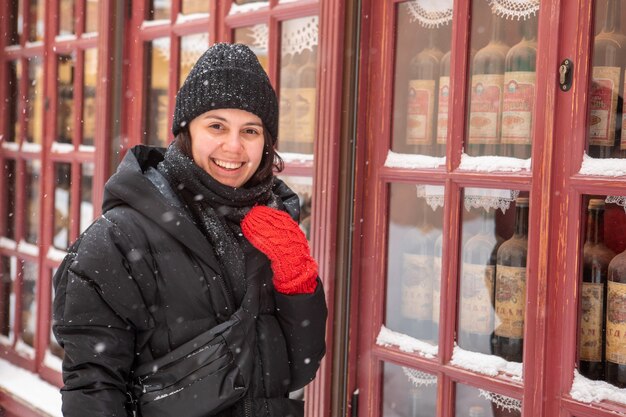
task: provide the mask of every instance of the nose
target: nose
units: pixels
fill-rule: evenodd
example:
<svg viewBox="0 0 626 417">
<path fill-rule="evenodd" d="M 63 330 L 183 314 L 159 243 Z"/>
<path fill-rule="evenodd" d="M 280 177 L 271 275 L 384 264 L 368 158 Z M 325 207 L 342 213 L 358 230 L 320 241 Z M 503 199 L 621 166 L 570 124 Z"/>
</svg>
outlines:
<svg viewBox="0 0 626 417">
<path fill-rule="evenodd" d="M 237 130 L 232 130 L 226 137 L 222 145 L 222 149 L 232 152 L 238 152 L 243 148 L 243 143 L 241 139 L 240 134 Z"/>
</svg>

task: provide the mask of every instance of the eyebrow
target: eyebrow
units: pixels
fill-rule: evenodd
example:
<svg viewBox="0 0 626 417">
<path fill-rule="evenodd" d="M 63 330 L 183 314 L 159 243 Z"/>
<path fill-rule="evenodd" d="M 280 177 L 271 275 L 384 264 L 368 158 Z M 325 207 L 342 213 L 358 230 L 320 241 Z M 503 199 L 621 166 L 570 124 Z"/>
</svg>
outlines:
<svg viewBox="0 0 626 417">
<path fill-rule="evenodd" d="M 229 122 L 228 121 L 227 119 L 220 116 L 212 115 L 207 115 L 202 118 L 204 119 L 214 119 L 225 122 Z M 245 123 L 244 126 L 252 126 L 263 127 L 262 123 L 252 122 L 247 122 L 249 123 Z"/>
</svg>

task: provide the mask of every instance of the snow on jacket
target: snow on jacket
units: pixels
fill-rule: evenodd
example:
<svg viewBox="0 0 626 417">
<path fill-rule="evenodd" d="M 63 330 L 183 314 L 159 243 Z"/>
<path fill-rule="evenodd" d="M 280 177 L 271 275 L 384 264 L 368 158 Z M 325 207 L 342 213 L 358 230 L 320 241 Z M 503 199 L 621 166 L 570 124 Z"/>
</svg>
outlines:
<svg viewBox="0 0 626 417">
<path fill-rule="evenodd" d="M 229 283 L 222 278 L 218 262 L 210 243 L 195 225 L 165 179 L 155 168 L 163 157 L 164 149 L 137 146 L 130 151 L 105 186 L 103 213 L 72 246 L 54 278 L 55 295 L 53 316 L 55 336 L 65 350 L 63 365 L 63 412 L 66 417 L 130 416 L 128 386 L 130 373 L 134 366 L 161 356 L 229 317 L 241 301 L 241 283 Z M 220 413 L 220 417 L 302 416 L 302 404 L 288 398 L 288 393 L 304 386 L 313 379 L 325 352 L 324 336 L 327 311 L 322 285 L 319 281 L 315 293 L 287 296 L 274 291 L 269 260 L 242 237 L 240 241 L 245 253 L 247 278 L 255 277 L 261 281 L 260 313 L 256 323 L 257 343 L 253 382 L 247 391 L 254 409 L 244 411 L 240 405 Z M 298 197 L 279 180 L 274 190 L 284 202 L 286 210 L 297 220 L 298 214 Z"/>
</svg>

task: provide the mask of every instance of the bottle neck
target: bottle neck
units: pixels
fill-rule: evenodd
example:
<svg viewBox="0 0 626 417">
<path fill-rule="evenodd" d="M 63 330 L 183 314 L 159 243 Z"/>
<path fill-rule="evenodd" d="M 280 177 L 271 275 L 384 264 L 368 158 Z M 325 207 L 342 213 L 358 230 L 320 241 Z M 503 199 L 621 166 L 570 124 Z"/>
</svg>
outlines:
<svg viewBox="0 0 626 417">
<path fill-rule="evenodd" d="M 621 6 L 620 4 L 622 0 L 609 0 L 607 6 L 606 17 L 604 22 L 603 32 L 621 32 Z"/>
<path fill-rule="evenodd" d="M 490 234 L 492 228 L 493 220 L 493 214 L 492 212 L 487 210 L 483 210 L 481 228 L 481 234 L 486 235 Z"/>
<path fill-rule="evenodd" d="M 528 236 L 528 212 L 529 214 L 528 206 L 524 205 L 525 206 L 517 206 L 516 209 L 515 235 L 520 236 Z"/>
<path fill-rule="evenodd" d="M 505 43 L 506 36 L 505 35 L 505 28 L 504 19 L 501 18 L 494 13 L 492 16 L 492 28 L 491 43 Z"/>
<path fill-rule="evenodd" d="M 522 31 L 523 29 L 523 36 L 524 40 L 529 41 L 537 41 L 537 29 L 538 19 L 535 17 L 529 17 L 528 19 L 524 20 L 522 24 L 523 26 Z"/>
<path fill-rule="evenodd" d="M 604 210 L 596 209 L 589 209 L 588 216 L 587 225 L 587 229 L 586 242 L 595 244 L 604 243 Z"/>
</svg>

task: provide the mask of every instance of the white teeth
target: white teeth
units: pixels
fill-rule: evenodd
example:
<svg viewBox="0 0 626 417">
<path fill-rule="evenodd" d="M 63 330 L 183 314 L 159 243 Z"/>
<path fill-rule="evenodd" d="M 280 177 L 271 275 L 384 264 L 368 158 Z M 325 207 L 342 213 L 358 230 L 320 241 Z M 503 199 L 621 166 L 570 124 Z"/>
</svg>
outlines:
<svg viewBox="0 0 626 417">
<path fill-rule="evenodd" d="M 214 159 L 215 164 L 223 168 L 228 169 L 235 169 L 240 168 L 243 164 L 244 163 L 238 162 L 231 162 Z"/>
</svg>

